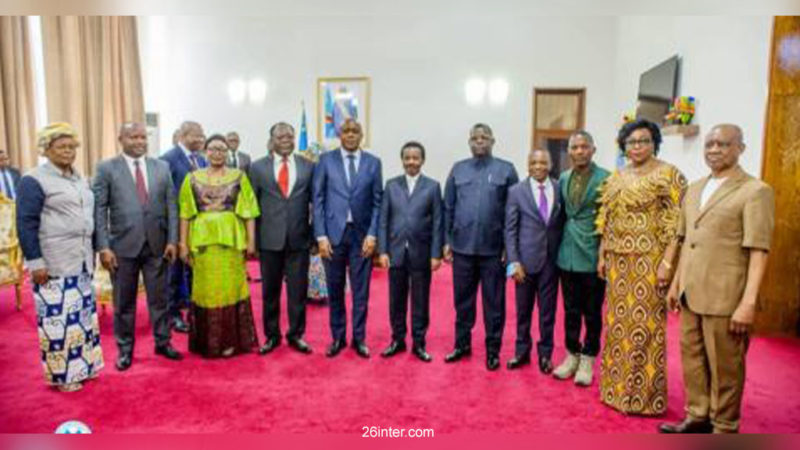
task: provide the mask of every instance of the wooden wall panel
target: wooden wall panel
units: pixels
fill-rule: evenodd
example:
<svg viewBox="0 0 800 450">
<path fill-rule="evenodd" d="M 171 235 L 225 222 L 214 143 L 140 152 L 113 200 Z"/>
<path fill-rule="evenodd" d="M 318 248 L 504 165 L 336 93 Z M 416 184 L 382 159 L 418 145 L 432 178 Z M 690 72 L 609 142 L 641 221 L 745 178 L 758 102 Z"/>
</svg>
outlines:
<svg viewBox="0 0 800 450">
<path fill-rule="evenodd" d="M 764 136 L 762 178 L 776 190 L 776 226 L 766 276 L 762 286 L 760 300 L 761 308 L 756 320 L 756 332 L 762 334 L 800 334 L 800 17 L 776 17 L 774 21 L 772 42 L 768 109 Z"/>
</svg>

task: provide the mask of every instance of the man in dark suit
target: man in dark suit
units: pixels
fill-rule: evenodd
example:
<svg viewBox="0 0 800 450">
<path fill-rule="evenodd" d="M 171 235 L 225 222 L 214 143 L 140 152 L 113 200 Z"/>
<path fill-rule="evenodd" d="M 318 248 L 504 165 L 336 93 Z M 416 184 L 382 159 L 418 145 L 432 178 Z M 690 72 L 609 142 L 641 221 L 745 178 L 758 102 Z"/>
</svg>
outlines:
<svg viewBox="0 0 800 450">
<path fill-rule="evenodd" d="M 233 131 L 226 134 L 226 140 L 229 146 L 229 154 L 227 163 L 228 167 L 239 169 L 248 174 L 251 163 L 251 157 L 246 153 L 238 150 L 240 143 L 240 138 L 237 132 Z"/>
<path fill-rule="evenodd" d="M 389 180 L 385 187 L 380 215 L 378 243 L 381 265 L 389 269 L 390 297 L 390 318 L 392 330 L 392 342 L 381 355 L 387 358 L 405 350 L 406 314 L 410 281 L 411 297 L 412 336 L 413 340 L 412 353 L 422 361 L 429 362 L 433 359 L 426 351 L 425 337 L 429 322 L 429 302 L 432 271 L 438 270 L 441 264 L 443 239 L 443 218 L 441 190 L 438 182 L 421 174 L 420 170 L 425 160 L 425 150 L 421 143 L 411 141 L 402 146 L 401 153 L 405 174 Z"/>
<path fill-rule="evenodd" d="M 162 160 L 168 163 L 170 172 L 174 185 L 175 198 L 177 203 L 177 194 L 187 174 L 192 171 L 207 167 L 207 162 L 201 152 L 205 138 L 201 125 L 190 120 L 182 123 L 177 133 L 178 144 L 161 156 Z M 187 307 L 191 291 L 191 269 L 177 257 L 170 267 L 169 276 L 169 314 L 172 328 L 176 331 L 184 333 L 188 332 L 188 326 L 181 316 L 181 308 Z"/>
<path fill-rule="evenodd" d="M 369 350 L 365 343 L 366 323 L 370 281 L 372 268 L 372 257 L 376 249 L 378 226 L 382 194 L 382 172 L 380 159 L 360 149 L 360 145 L 363 135 L 361 124 L 349 118 L 342 125 L 340 131 L 341 148 L 322 154 L 314 174 L 313 185 L 314 231 L 324 263 L 329 292 L 330 324 L 333 341 L 325 353 L 329 357 L 337 356 L 346 345 L 345 271 L 349 266 L 349 277 L 352 293 L 352 345 L 358 355 L 364 358 L 369 358 Z"/>
<path fill-rule="evenodd" d="M 16 200 L 16 188 L 19 182 L 21 176 L 19 170 L 16 169 L 10 166 L 10 159 L 7 150 L 0 148 L 0 193 L 10 200 Z"/>
<path fill-rule="evenodd" d="M 274 152 L 250 165 L 249 177 L 262 213 L 256 221 L 256 232 L 263 283 L 262 295 L 263 303 L 263 320 L 266 342 L 259 350 L 262 355 L 270 352 L 280 345 L 281 333 L 279 324 L 281 291 L 285 278 L 287 286 L 287 305 L 289 320 L 289 329 L 286 335 L 289 346 L 302 353 L 311 353 L 311 348 L 303 339 L 306 320 L 305 302 L 308 284 L 309 254 L 311 235 L 310 211 L 312 182 L 314 167 L 313 163 L 302 157 L 294 154 L 295 133 L 291 125 L 281 121 L 270 128 L 270 145 Z"/>
<path fill-rule="evenodd" d="M 171 346 L 167 309 L 167 265 L 176 259 L 178 235 L 178 219 L 177 204 L 168 165 L 162 161 L 147 157 L 147 138 L 145 125 L 141 123 L 125 123 L 120 127 L 119 138 L 123 154 L 98 163 L 93 183 L 95 202 L 95 238 L 102 265 L 110 272 L 113 285 L 114 315 L 114 334 L 119 350 L 116 368 L 121 371 L 128 369 L 132 362 L 139 273 L 143 275 L 147 296 L 148 309 L 155 339 L 155 352 L 170 359 L 181 359 L 181 355 Z"/>
<path fill-rule="evenodd" d="M 505 231 L 506 251 L 510 273 L 516 283 L 517 334 L 515 356 L 507 364 L 508 369 L 513 370 L 530 363 L 530 355 L 532 343 L 530 332 L 534 301 L 538 296 L 539 306 L 539 329 L 540 339 L 537 345 L 539 368 L 542 373 L 548 374 L 552 372 L 553 335 L 557 302 L 558 280 L 557 259 L 564 221 L 557 181 L 547 178 L 552 164 L 548 150 L 535 149 L 529 154 L 528 163 L 529 177 L 510 188 L 506 210 Z"/>
<path fill-rule="evenodd" d="M 476 317 L 476 299 L 479 282 L 481 286 L 484 322 L 486 333 L 486 365 L 489 370 L 499 369 L 499 356 L 505 319 L 505 277 L 503 262 L 503 232 L 506 201 L 509 188 L 518 182 L 518 176 L 512 163 L 492 156 L 492 148 L 495 142 L 491 128 L 487 125 L 479 123 L 473 126 L 470 132 L 469 143 L 473 157 L 455 163 L 448 178 L 444 196 L 446 245 L 444 251 L 445 260 L 453 262 L 453 280 L 456 315 L 456 339 L 454 351 L 444 358 L 447 363 L 455 362 L 471 354 L 471 333 Z"/>
</svg>

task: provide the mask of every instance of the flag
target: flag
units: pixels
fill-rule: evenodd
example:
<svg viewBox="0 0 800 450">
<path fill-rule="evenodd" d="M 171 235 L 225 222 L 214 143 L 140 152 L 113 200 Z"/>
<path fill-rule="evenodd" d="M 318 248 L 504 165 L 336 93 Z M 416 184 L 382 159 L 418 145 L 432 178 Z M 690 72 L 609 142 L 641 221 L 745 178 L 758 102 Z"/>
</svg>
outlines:
<svg viewBox="0 0 800 450">
<path fill-rule="evenodd" d="M 298 151 L 305 151 L 308 147 L 308 138 L 306 118 L 306 114 L 304 102 L 302 104 L 302 112 L 300 129 L 298 147 Z"/>
<path fill-rule="evenodd" d="M 330 86 L 326 84 L 325 93 L 325 110 L 324 133 L 324 139 L 332 138 L 336 138 L 337 136 L 334 124 L 333 115 L 334 105 L 332 96 L 330 90 Z"/>
</svg>

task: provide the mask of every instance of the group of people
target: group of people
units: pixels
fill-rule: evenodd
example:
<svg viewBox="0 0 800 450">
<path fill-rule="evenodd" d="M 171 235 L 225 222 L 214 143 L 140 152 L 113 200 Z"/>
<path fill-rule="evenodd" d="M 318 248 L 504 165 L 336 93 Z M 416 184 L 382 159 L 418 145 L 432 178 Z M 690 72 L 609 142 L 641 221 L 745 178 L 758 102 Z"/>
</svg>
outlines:
<svg viewBox="0 0 800 450">
<path fill-rule="evenodd" d="M 47 382 L 65 391 L 77 390 L 104 366 L 91 284 L 95 251 L 113 279 L 114 334 L 119 350 L 116 367 L 124 371 L 132 365 L 138 279 L 143 277 L 157 354 L 176 360 L 183 356 L 170 344 L 170 329 L 189 332 L 189 351 L 208 357 L 226 357 L 255 350 L 258 344 L 245 265 L 247 258 L 259 258 L 262 278 L 264 344 L 258 350 L 265 355 L 281 345 L 280 296 L 286 282 L 289 327 L 285 335 L 288 346 L 305 355 L 313 351 L 304 338 L 310 252 L 314 247 L 324 263 L 329 300 L 331 342 L 324 354 L 333 358 L 347 347 L 346 279 L 351 293 L 351 348 L 367 359 L 366 326 L 372 265 L 388 268 L 391 341 L 380 355 L 387 358 L 407 350 L 406 335 L 411 334 L 411 353 L 425 363 L 433 360 L 426 348 L 432 273 L 445 262 L 452 264 L 455 319 L 455 347 L 443 360 L 451 364 L 471 355 L 479 286 L 481 291 L 487 370 L 497 370 L 505 323 L 507 277 L 515 284 L 516 316 L 515 355 L 506 364 L 511 371 L 531 364 L 533 309 L 538 301 L 537 365 L 542 373 L 583 386 L 592 385 L 594 360 L 600 355 L 600 401 L 625 414 L 660 415 L 666 411 L 666 320 L 668 308 L 681 313 L 681 350 L 687 393 L 686 421 L 661 426 L 661 432 L 737 432 L 748 337 L 774 224 L 772 188 L 741 170 L 737 160 L 746 147 L 740 127 L 718 124 L 704 137 L 705 160 L 712 173 L 689 185 L 679 169 L 657 157 L 662 139 L 658 125 L 642 119 L 624 124 L 616 142 L 629 164 L 611 173 L 594 163 L 595 143 L 588 131 L 573 132 L 567 144 L 572 168 L 551 179 L 551 152 L 538 148 L 527 155 L 528 176 L 520 180 L 513 164 L 492 155 L 495 140 L 490 126 L 476 123 L 469 132 L 470 157 L 455 163 L 444 186 L 422 173 L 427 151 L 421 142 L 409 141 L 399 151 L 405 173 L 383 183 L 381 159 L 361 148 L 363 133 L 359 122 L 347 119 L 340 128 L 341 147 L 321 154 L 317 163 L 295 153 L 294 127 L 282 121 L 269 128 L 269 155 L 252 162 L 238 149 L 238 134 L 205 136 L 200 124 L 185 121 L 176 134 L 176 146 L 158 159 L 148 157 L 146 130 L 142 123 L 123 123 L 118 136 L 123 153 L 98 164 L 91 184 L 73 169 L 79 136 L 68 123 L 51 124 L 39 133 L 39 144 L 48 161 L 22 177 L 16 189 L 19 237 L 34 286 L 42 360 Z M 563 292 L 566 357 L 554 368 L 552 353 L 559 283 Z M 180 313 L 188 299 L 187 320 Z"/>
</svg>

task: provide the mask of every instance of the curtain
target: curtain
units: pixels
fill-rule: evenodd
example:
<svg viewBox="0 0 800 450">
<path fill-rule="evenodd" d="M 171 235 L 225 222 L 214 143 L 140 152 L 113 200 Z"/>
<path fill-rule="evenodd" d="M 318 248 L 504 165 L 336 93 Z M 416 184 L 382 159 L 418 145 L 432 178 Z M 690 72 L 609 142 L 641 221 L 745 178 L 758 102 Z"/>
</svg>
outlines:
<svg viewBox="0 0 800 450">
<path fill-rule="evenodd" d="M 44 16 L 42 22 L 48 115 L 49 122 L 62 121 L 70 122 L 78 131 L 81 144 L 75 166 L 84 174 L 91 175 L 97 162 L 116 154 L 118 125 L 126 121 L 144 121 L 144 112 L 141 75 L 137 35 L 136 18 L 131 16 L 92 17 L 82 16 Z"/>
<path fill-rule="evenodd" d="M 8 151 L 12 166 L 25 170 L 36 165 L 37 159 L 35 140 L 34 83 L 27 17 L 21 16 L 0 16 L 0 146 Z"/>
</svg>

